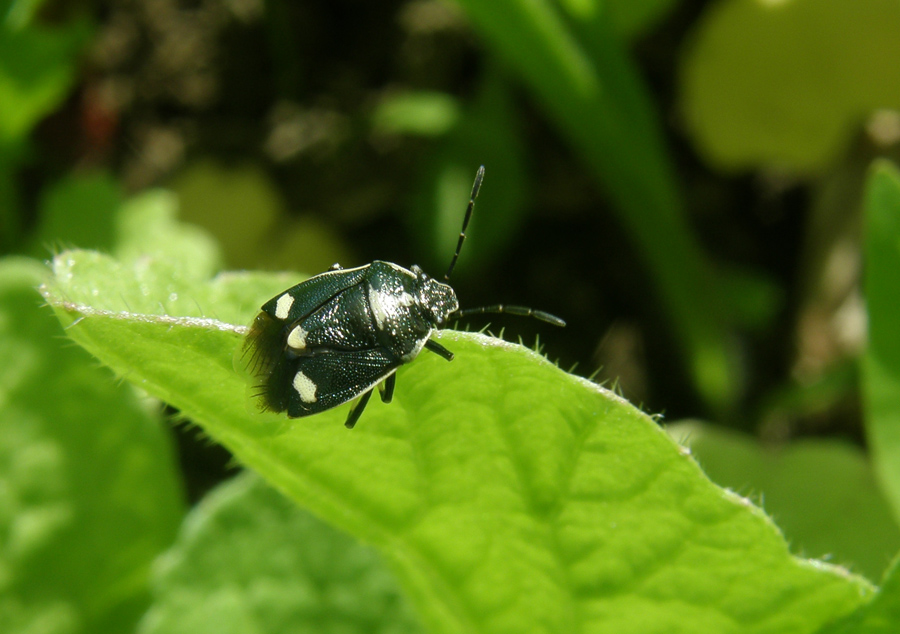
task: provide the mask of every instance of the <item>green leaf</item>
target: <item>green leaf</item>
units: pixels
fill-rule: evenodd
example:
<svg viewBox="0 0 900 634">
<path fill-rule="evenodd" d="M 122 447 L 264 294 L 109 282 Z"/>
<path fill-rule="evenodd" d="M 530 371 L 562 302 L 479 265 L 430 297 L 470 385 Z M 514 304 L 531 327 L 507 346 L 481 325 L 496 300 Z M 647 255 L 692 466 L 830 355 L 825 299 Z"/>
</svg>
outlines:
<svg viewBox="0 0 900 634">
<path fill-rule="evenodd" d="M 622 223 L 630 233 L 646 263 L 673 332 L 682 345 L 684 360 L 702 397 L 720 413 L 732 404 L 738 387 L 726 350 L 723 307 L 726 303 L 706 257 L 684 217 L 684 211 L 662 135 L 660 122 L 647 90 L 603 12 L 563 13 L 550 0 L 457 0 L 486 40 L 521 78 L 563 136 L 584 161 L 610 197 Z"/>
<path fill-rule="evenodd" d="M 26 153 L 25 143 L 4 144 L 0 141 L 0 250 L 7 252 L 17 251 L 22 248 L 23 241 L 22 237 L 24 221 L 22 214 L 21 203 L 18 188 L 18 170 Z"/>
<path fill-rule="evenodd" d="M 527 210 L 531 192 L 523 157 L 527 154 L 523 146 L 518 116 L 508 81 L 496 72 L 489 70 L 485 75 L 476 97 L 463 114 L 458 123 L 438 144 L 428 166 L 421 170 L 415 200 L 413 220 L 420 232 L 428 237 L 418 242 L 429 247 L 424 255 L 441 273 L 445 271 L 455 249 L 464 213 L 479 162 L 486 166 L 486 175 L 477 204 L 480 211 L 475 212 L 469 229 L 465 256 L 459 263 L 456 271 L 478 270 L 493 258 L 499 257 L 510 242 L 514 240 Z"/>
<path fill-rule="evenodd" d="M 35 26 L 14 30 L 0 27 L 0 144 L 12 143 L 26 136 L 37 122 L 58 106 L 68 93 L 74 80 L 78 53 L 87 40 L 90 30 L 85 22 L 77 21 L 65 27 L 52 30 Z"/>
<path fill-rule="evenodd" d="M 612 27 L 617 34 L 624 39 L 632 39 L 654 27 L 676 4 L 677 0 L 560 0 L 560 5 L 572 14 L 582 19 L 593 18 L 602 12 L 608 12 L 608 18 Z"/>
<path fill-rule="evenodd" d="M 117 182 L 107 173 L 99 171 L 68 176 L 42 192 L 40 223 L 34 236 L 31 253 L 37 257 L 46 257 L 48 251 L 60 251 L 60 246 L 111 250 L 115 237 L 115 217 L 123 202 L 123 194 Z"/>
<path fill-rule="evenodd" d="M 677 0 L 606 0 L 610 13 L 610 19 L 617 33 L 622 37 L 631 39 L 648 31 L 664 18 L 677 4 Z"/>
<path fill-rule="evenodd" d="M 762 501 L 766 512 L 775 518 L 795 553 L 810 557 L 821 557 L 859 571 L 872 580 L 880 579 L 895 553 L 900 549 L 900 530 L 893 519 L 890 507 L 877 485 L 873 471 L 864 453 L 858 448 L 839 441 L 811 439 L 775 447 L 763 446 L 751 436 L 700 423 L 683 423 L 668 426 L 667 430 L 675 439 L 687 444 L 707 475 L 716 483 Z"/>
<path fill-rule="evenodd" d="M 46 0 L 0 0 L 0 15 L 4 16 L 3 25 L 13 30 L 22 28 L 30 24 L 39 10 Z"/>
<path fill-rule="evenodd" d="M 423 631 L 401 595 L 395 579 L 373 549 L 362 545 L 311 516 L 263 483 L 257 475 L 246 472 L 215 490 L 188 516 L 176 545 L 159 561 L 155 576 L 155 603 L 142 624 L 141 634 L 225 634 L 307 632 L 344 634 L 415 633 Z"/>
<path fill-rule="evenodd" d="M 871 600 L 851 615 L 822 629 L 819 634 L 894 634 L 900 626 L 900 558 L 897 558 L 885 576 L 881 587 Z"/>
<path fill-rule="evenodd" d="M 42 305 L 35 288 L 47 275 L 47 269 L 32 260 L 10 259 L 0 262 L 0 409 L 0 628 L 5 632 L 80 633 L 130 632 L 148 603 L 148 580 L 151 561 L 173 538 L 182 513 L 181 490 L 175 474 L 172 453 L 159 418 L 136 398 L 131 387 L 115 383 L 109 370 L 97 366 L 85 351 L 69 344 L 51 310 Z"/>
<path fill-rule="evenodd" d="M 221 257 L 218 245 L 207 233 L 198 227 L 177 222 L 178 200 L 172 193 L 164 190 L 148 190 L 128 200 L 116 218 L 115 254 L 123 261 L 136 262 L 149 257 L 154 259 L 155 267 L 135 268 L 139 271 L 144 270 L 150 276 L 146 282 L 161 291 L 156 281 L 162 279 L 201 281 L 206 279 L 221 268 Z M 171 294 L 157 299 L 164 306 L 176 299 Z M 143 298 L 149 297 L 150 293 L 142 293 Z M 175 308 L 177 315 L 181 309 Z"/>
<path fill-rule="evenodd" d="M 853 610 L 870 591 L 868 583 L 836 567 L 793 558 L 773 523 L 750 503 L 711 484 L 692 460 L 647 416 L 604 389 L 563 372 L 530 350 L 481 335 L 442 330 L 436 337 L 457 355 L 452 364 L 428 353 L 400 369 L 393 404 L 373 402 L 354 431 L 343 428 L 347 406 L 294 421 L 274 414 L 246 415 L 247 397 L 231 361 L 245 330 L 221 321 L 122 312 L 122 306 L 167 294 L 170 289 L 126 288 L 130 268 L 98 254 L 71 251 L 54 259 L 55 281 L 44 292 L 72 337 L 115 370 L 175 406 L 286 494 L 324 519 L 379 548 L 431 632 L 747 632 L 808 632 Z M 241 305 L 257 305 L 272 296 L 277 279 L 256 290 L 234 275 L 215 279 L 210 286 Z M 210 298 L 214 291 L 185 283 L 178 293 Z M 216 305 L 216 312 L 230 320 L 236 313 L 234 306 Z M 110 281 L 119 286 L 113 294 L 103 290 Z M 146 258 L 138 266 L 155 267 Z"/>
<path fill-rule="evenodd" d="M 285 204 L 276 186 L 261 168 L 251 164 L 227 168 L 210 161 L 203 161 L 194 164 L 182 172 L 172 186 L 180 202 L 181 219 L 206 229 L 219 243 L 229 264 L 238 268 L 256 265 L 260 255 L 267 248 L 266 241 L 274 231 L 276 220 L 286 215 Z"/>
<path fill-rule="evenodd" d="M 863 391 L 866 427 L 875 466 L 894 510 L 895 516 L 900 519 L 900 383 L 900 307 L 897 300 L 900 295 L 900 171 L 889 162 L 877 162 L 870 173 L 865 192 L 865 291 L 868 314 L 868 344 L 863 359 Z"/>
<path fill-rule="evenodd" d="M 372 116 L 372 124 L 375 131 L 381 134 L 409 134 L 423 136 L 439 136 L 445 134 L 459 121 L 460 115 L 459 102 L 448 93 L 419 91 L 387 95 L 379 104 Z"/>
<path fill-rule="evenodd" d="M 865 117 L 877 109 L 900 109 L 900 83 L 894 62 L 900 55 L 900 3 L 881 0 L 724 0 L 708 6 L 681 66 L 682 111 L 696 147 L 712 165 L 731 170 L 754 169 L 764 165 L 812 172 L 827 166 L 845 149 Z"/>
<path fill-rule="evenodd" d="M 276 186 L 262 169 L 251 164 L 227 167 L 208 161 L 200 161 L 181 173 L 173 185 L 180 218 L 203 229 L 217 240 L 229 265 L 239 268 L 259 267 L 277 269 L 299 267 L 304 270 L 323 271 L 332 264 L 350 259 L 339 238 L 329 227 L 308 216 L 295 220 L 289 220 L 284 201 Z"/>
</svg>

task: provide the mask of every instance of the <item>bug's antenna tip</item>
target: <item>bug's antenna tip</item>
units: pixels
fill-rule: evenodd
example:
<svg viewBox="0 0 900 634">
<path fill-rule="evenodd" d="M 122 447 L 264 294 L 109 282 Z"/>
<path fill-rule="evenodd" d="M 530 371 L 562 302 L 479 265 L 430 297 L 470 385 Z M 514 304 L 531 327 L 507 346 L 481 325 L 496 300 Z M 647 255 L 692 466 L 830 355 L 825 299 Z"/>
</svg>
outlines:
<svg viewBox="0 0 900 634">
<path fill-rule="evenodd" d="M 484 177 L 485 169 L 482 164 L 477 171 L 466 210 L 456 249 L 444 278 L 445 282 L 449 282 L 450 277 L 456 264 L 461 249 L 466 237 L 465 233 L 472 215 L 475 200 L 480 190 L 482 182 Z"/>
</svg>

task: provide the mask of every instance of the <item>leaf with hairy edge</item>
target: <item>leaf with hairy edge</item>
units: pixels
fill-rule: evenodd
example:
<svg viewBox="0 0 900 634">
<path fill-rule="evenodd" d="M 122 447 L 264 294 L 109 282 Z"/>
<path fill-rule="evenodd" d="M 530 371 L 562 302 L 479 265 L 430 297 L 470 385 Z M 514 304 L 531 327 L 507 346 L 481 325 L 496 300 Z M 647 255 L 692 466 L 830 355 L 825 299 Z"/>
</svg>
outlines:
<svg viewBox="0 0 900 634">
<path fill-rule="evenodd" d="M 884 578 L 877 594 L 873 595 L 869 602 L 847 617 L 822 629 L 818 634 L 893 634 L 900 629 L 900 557 L 893 562 Z"/>
<path fill-rule="evenodd" d="M 718 484 L 760 501 L 768 514 L 775 518 L 795 553 L 811 557 L 823 557 L 859 572 L 874 581 L 879 580 L 900 546 L 900 530 L 893 518 L 889 504 L 879 487 L 868 457 L 858 446 L 834 439 L 806 439 L 770 446 L 749 435 L 699 422 L 683 422 L 667 425 L 666 429 L 675 440 L 683 439 L 707 475 Z"/>
<path fill-rule="evenodd" d="M 376 546 L 384 554 L 430 632 L 523 632 L 809 632 L 853 610 L 871 592 L 868 582 L 834 566 L 792 557 L 775 525 L 751 503 L 712 484 L 693 461 L 647 416 L 608 391 L 562 371 L 528 349 L 479 334 L 444 331 L 435 336 L 457 355 L 451 364 L 428 352 L 400 370 L 393 404 L 372 402 L 355 430 L 343 428 L 346 406 L 297 421 L 274 415 L 247 416 L 245 390 L 231 364 L 245 328 L 216 320 L 130 313 L 125 307 L 137 292 L 158 293 L 151 287 L 127 291 L 131 268 L 92 252 L 62 253 L 54 262 L 55 280 L 44 291 L 72 338 L 122 375 L 175 406 L 291 498 L 329 522 Z M 259 305 L 273 294 L 276 278 L 256 289 L 233 275 L 178 289 L 179 296 L 196 296 L 200 305 L 214 294 L 245 306 Z M 218 315 L 236 316 L 234 307 L 216 305 Z M 142 259 L 142 279 L 157 264 Z M 113 280 L 119 292 L 107 295 L 102 289 Z"/>
</svg>

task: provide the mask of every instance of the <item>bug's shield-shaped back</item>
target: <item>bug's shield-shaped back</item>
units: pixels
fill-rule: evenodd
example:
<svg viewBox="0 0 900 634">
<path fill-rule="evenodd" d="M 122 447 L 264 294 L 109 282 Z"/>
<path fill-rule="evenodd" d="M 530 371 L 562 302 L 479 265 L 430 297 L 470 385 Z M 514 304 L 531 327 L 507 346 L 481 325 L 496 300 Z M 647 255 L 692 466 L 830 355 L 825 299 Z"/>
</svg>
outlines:
<svg viewBox="0 0 900 634">
<path fill-rule="evenodd" d="M 266 302 L 252 324 L 244 344 L 235 359 L 235 366 L 248 382 L 250 399 L 256 411 L 286 412 L 289 417 L 301 417 L 321 412 L 353 399 L 389 376 L 403 362 L 390 349 L 380 344 L 369 304 L 372 289 L 367 280 L 371 277 L 371 266 L 356 269 L 332 271 L 311 278 Z"/>
</svg>

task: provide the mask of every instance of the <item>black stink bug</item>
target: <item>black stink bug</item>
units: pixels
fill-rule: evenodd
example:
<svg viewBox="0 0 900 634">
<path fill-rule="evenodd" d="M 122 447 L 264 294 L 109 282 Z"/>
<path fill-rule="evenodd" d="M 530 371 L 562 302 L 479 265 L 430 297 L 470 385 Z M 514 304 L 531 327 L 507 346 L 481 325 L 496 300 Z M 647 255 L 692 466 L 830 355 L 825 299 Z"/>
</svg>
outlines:
<svg viewBox="0 0 900 634">
<path fill-rule="evenodd" d="M 375 261 L 368 265 L 344 270 L 337 263 L 328 270 L 278 294 L 262 306 L 238 352 L 236 365 L 251 377 L 253 394 L 262 410 L 285 412 L 292 418 L 317 414 L 361 396 L 349 413 L 345 426 L 352 429 L 360 417 L 375 387 L 379 386 L 382 402 L 389 403 L 392 398 L 397 367 L 414 360 L 424 347 L 449 361 L 454 354 L 429 337 L 450 319 L 484 313 L 507 313 L 532 317 L 563 327 L 564 321 L 550 314 L 524 307 L 499 305 L 460 311 L 456 294 L 449 284 L 436 281 L 415 264 L 409 270 L 385 261 Z M 484 174 L 483 166 L 478 170 L 465 214 L 457 246 L 443 281 L 448 282 L 458 258 Z"/>
</svg>

